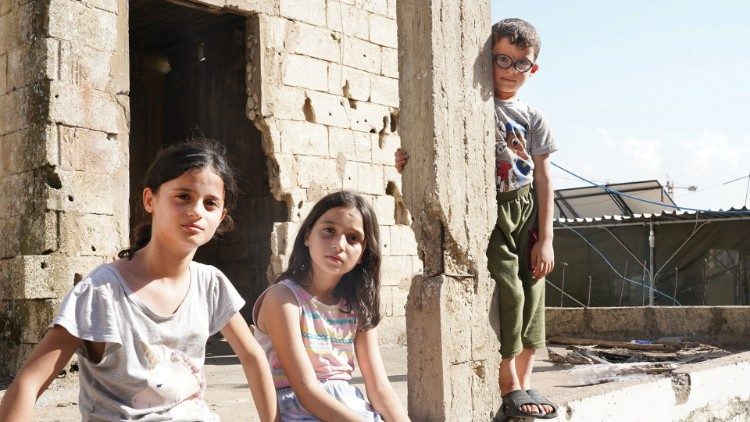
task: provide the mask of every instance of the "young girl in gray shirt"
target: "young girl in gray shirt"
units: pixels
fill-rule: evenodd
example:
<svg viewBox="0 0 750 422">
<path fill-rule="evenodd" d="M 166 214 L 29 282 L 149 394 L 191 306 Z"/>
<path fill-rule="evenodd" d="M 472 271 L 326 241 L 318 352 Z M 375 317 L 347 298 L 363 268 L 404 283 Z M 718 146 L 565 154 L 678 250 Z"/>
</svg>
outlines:
<svg viewBox="0 0 750 422">
<path fill-rule="evenodd" d="M 227 214 L 235 203 L 237 188 L 233 172 L 227 161 L 224 148 L 213 142 L 202 140 L 177 144 L 161 152 L 147 172 L 143 194 L 143 205 L 151 220 L 137 229 L 135 245 L 121 252 L 117 261 L 99 266 L 69 291 L 48 331 L 24 364 L 0 405 L 0 421 L 30 421 L 34 402 L 75 352 L 79 355 L 80 378 L 79 406 L 82 421 L 119 420 L 164 421 L 214 421 L 218 419 L 203 400 L 205 346 L 208 336 L 220 331 L 229 342 L 242 363 L 261 420 L 275 420 L 277 409 L 274 387 L 265 354 L 253 337 L 245 321 L 238 312 L 245 302 L 219 269 L 191 261 L 197 248 L 210 240 L 216 232 L 231 229 L 231 219 Z"/>
</svg>

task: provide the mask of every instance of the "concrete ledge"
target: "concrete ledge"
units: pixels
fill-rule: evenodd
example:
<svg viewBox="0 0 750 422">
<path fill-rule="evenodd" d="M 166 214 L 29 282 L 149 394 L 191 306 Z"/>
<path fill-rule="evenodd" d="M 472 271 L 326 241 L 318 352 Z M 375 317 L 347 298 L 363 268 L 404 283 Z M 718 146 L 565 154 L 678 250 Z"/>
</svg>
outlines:
<svg viewBox="0 0 750 422">
<path fill-rule="evenodd" d="M 608 340 L 628 341 L 634 339 L 646 339 L 655 340 L 662 337 L 682 337 L 686 341 L 697 341 L 728 349 L 745 350 L 750 349 L 750 307 L 734 306 L 696 306 L 694 307 L 628 307 L 606 308 L 547 308 L 546 315 L 547 337 L 580 337 Z"/>
<path fill-rule="evenodd" d="M 651 376 L 642 380 L 623 382 L 613 382 L 606 384 L 575 388 L 548 387 L 543 390 L 559 394 L 554 398 L 561 403 L 558 420 L 575 422 L 590 421 L 631 421 L 635 420 L 684 421 L 707 420 L 748 420 L 750 413 L 750 351 L 701 363 L 686 365 L 669 375 L 661 376 Z M 565 371 L 560 371 L 556 376 L 564 376 Z M 538 378 L 550 378 L 543 375 Z"/>
</svg>

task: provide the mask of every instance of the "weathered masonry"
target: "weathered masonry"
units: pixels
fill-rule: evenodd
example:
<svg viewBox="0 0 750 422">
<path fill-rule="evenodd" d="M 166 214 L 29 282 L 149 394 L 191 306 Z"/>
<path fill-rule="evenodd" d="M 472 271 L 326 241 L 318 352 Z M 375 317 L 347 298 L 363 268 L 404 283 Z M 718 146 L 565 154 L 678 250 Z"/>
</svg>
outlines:
<svg viewBox="0 0 750 422">
<path fill-rule="evenodd" d="M 392 165 L 394 151 L 400 143 L 396 0 L 0 0 L 0 193 L 0 368 L 0 376 L 13 373 L 45 330 L 63 295 L 93 267 L 114 257 L 127 242 L 130 229 L 141 217 L 135 210 L 140 197 L 140 182 L 146 165 L 161 146 L 198 134 L 224 142 L 242 174 L 242 197 L 235 215 L 236 231 L 203 249 L 198 259 L 223 269 L 250 303 L 267 284 L 268 275 L 283 267 L 299 223 L 314 202 L 332 190 L 354 189 L 371 198 L 380 219 L 383 252 L 383 301 L 385 318 L 379 330 L 384 343 L 405 342 L 405 304 L 413 275 L 422 271 L 408 214 L 401 199 L 401 180 Z"/>
</svg>

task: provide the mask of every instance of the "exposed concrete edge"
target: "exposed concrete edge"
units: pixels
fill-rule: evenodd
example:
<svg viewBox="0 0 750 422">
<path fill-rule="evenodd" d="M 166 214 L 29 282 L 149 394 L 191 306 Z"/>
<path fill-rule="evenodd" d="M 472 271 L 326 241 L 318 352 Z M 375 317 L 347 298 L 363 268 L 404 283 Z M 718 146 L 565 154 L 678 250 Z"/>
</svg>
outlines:
<svg viewBox="0 0 750 422">
<path fill-rule="evenodd" d="M 561 397 L 558 420 L 575 422 L 584 421 L 603 421 L 662 420 L 684 421 L 701 420 L 742 420 L 741 417 L 750 414 L 750 352 L 746 352 L 702 363 L 686 365 L 670 375 L 660 376 L 628 383 L 583 387 L 574 394 L 578 397 L 566 401 Z"/>
</svg>

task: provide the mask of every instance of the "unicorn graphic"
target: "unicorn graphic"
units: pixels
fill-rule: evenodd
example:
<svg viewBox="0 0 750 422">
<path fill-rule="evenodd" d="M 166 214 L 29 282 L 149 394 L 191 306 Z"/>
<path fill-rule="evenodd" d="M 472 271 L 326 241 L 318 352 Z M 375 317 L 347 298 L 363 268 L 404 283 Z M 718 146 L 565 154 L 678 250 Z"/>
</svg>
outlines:
<svg viewBox="0 0 750 422">
<path fill-rule="evenodd" d="M 146 343 L 140 342 L 140 346 L 148 363 L 148 387 L 136 394 L 132 398 L 132 406 L 136 409 L 144 409 L 165 406 L 172 406 L 190 399 L 202 397 L 205 381 L 204 375 L 200 367 L 191 361 L 189 357 L 182 352 L 163 346 L 154 346 L 154 351 Z"/>
</svg>

